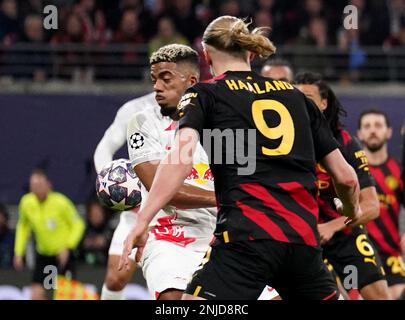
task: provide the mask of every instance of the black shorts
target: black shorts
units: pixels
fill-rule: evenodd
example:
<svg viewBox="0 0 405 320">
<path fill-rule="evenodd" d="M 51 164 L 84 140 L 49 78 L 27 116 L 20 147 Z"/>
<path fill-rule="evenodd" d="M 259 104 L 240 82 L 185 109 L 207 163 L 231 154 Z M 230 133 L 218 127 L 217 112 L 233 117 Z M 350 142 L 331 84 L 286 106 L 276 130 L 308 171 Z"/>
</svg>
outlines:
<svg viewBox="0 0 405 320">
<path fill-rule="evenodd" d="M 34 283 L 38 283 L 42 285 L 44 284 L 44 281 L 47 276 L 50 275 L 50 271 L 45 270 L 46 266 L 56 266 L 59 275 L 65 275 L 69 274 L 73 279 L 74 277 L 75 270 L 74 266 L 73 257 L 72 253 L 70 253 L 68 262 L 64 268 L 61 268 L 58 263 L 56 256 L 49 256 L 41 255 L 37 253 L 36 255 L 35 264 L 32 281 Z"/>
<path fill-rule="evenodd" d="M 308 246 L 267 240 L 253 240 L 218 244 L 213 246 L 210 252 L 203 261 L 201 268 L 196 271 L 185 292 L 189 294 L 212 300 L 220 299 L 247 300 L 257 300 L 266 285 L 276 289 L 282 299 L 287 300 L 299 299 L 316 300 L 338 299 L 339 293 L 335 282 L 322 260 L 322 253 L 320 249 Z"/>
<path fill-rule="evenodd" d="M 399 284 L 405 284 L 405 264 L 402 257 L 400 256 L 384 256 L 380 259 L 382 259 L 383 266 L 386 273 L 386 277 L 388 284 L 388 286 L 391 286 Z"/>
<path fill-rule="evenodd" d="M 380 280 L 385 280 L 385 273 L 379 256 L 366 231 L 363 227 L 355 227 L 350 234 L 345 234 L 340 232 L 334 236 L 330 242 L 323 246 L 323 256 L 325 260 L 332 265 L 334 270 L 340 279 L 343 286 L 346 290 L 355 289 L 361 289 L 370 284 Z M 357 272 L 357 277 L 353 274 Z"/>
</svg>

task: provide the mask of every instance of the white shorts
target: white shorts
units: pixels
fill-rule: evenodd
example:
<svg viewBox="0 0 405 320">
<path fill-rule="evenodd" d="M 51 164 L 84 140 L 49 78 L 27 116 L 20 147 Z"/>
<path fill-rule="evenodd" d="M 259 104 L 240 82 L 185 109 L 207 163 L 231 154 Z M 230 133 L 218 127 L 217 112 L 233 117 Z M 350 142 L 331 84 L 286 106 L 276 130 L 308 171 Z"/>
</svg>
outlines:
<svg viewBox="0 0 405 320">
<path fill-rule="evenodd" d="M 123 251 L 123 245 L 125 240 L 132 228 L 136 225 L 137 217 L 136 213 L 132 211 L 123 211 L 120 215 L 119 223 L 117 227 L 114 232 L 113 236 L 108 253 L 110 255 L 116 255 L 121 256 Z M 136 250 L 133 250 L 129 258 L 134 261 L 135 259 L 135 254 Z"/>
<path fill-rule="evenodd" d="M 166 241 L 158 240 L 152 240 L 147 243 L 144 249 L 141 260 L 141 264 L 144 277 L 151 295 L 157 299 L 160 293 L 168 289 L 185 290 L 192 277 L 193 273 L 197 270 L 205 255 L 205 252 L 197 252 Z"/>
</svg>

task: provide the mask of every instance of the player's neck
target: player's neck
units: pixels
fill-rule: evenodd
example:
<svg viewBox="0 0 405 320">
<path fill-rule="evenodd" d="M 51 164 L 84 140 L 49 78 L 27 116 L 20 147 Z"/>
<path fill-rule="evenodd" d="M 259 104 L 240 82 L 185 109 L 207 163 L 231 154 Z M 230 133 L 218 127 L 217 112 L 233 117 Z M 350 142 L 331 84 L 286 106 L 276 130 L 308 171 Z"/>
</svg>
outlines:
<svg viewBox="0 0 405 320">
<path fill-rule="evenodd" d="M 247 63 L 243 61 L 226 61 L 222 60 L 217 62 L 213 62 L 212 66 L 212 70 L 215 76 L 221 75 L 227 71 L 251 71 L 251 66 Z"/>
<path fill-rule="evenodd" d="M 385 144 L 380 150 L 372 152 L 366 148 L 365 147 L 365 152 L 370 165 L 377 166 L 382 164 L 386 162 L 388 158 L 388 156 L 387 145 Z"/>
</svg>

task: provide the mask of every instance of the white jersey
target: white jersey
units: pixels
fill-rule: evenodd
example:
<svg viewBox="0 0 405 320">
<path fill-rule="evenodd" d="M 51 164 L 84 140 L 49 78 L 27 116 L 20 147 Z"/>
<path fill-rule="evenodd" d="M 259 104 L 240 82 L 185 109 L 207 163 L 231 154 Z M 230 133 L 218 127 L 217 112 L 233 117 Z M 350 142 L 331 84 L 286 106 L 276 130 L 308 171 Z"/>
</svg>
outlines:
<svg viewBox="0 0 405 320">
<path fill-rule="evenodd" d="M 114 120 L 103 136 L 96 148 L 94 155 L 94 163 L 96 171 L 100 172 L 105 165 L 113 160 L 114 154 L 126 143 L 127 127 L 129 121 L 133 115 L 141 110 L 153 109 L 159 107 L 155 99 L 155 93 L 151 93 L 131 100 L 122 105 L 117 112 Z M 109 250 L 109 255 L 114 255 L 121 256 L 123 249 L 123 243 L 131 229 L 136 225 L 136 220 L 137 216 L 131 211 L 123 211 L 120 215 L 119 223 L 114 233 Z M 130 256 L 134 261 L 134 253 Z"/>
<path fill-rule="evenodd" d="M 127 127 L 129 121 L 135 113 L 141 110 L 158 107 L 154 93 L 151 93 L 129 101 L 120 107 L 113 122 L 107 130 L 97 146 L 94 155 L 94 163 L 96 171 L 100 172 L 105 165 L 113 160 L 113 156 L 117 150 L 124 145 L 126 141 Z"/>
<path fill-rule="evenodd" d="M 167 206 L 155 216 L 150 225 L 150 240 L 162 240 L 170 242 L 182 247 L 189 248 L 196 251 L 206 251 L 212 238 L 215 227 L 217 208 L 206 208 L 181 210 L 171 206 Z M 135 114 L 128 124 L 128 132 L 127 136 L 128 144 L 128 152 L 132 165 L 136 166 L 144 162 L 158 160 L 162 160 L 172 144 L 174 139 L 176 124 L 171 118 L 162 116 L 159 106 L 153 110 L 141 111 Z M 194 154 L 192 171 L 185 181 L 185 183 L 207 190 L 214 191 L 213 177 L 208 162 L 208 158 L 202 146 L 198 144 Z M 148 195 L 146 188 L 142 185 L 141 189 L 142 195 L 142 200 L 141 209 Z"/>
</svg>

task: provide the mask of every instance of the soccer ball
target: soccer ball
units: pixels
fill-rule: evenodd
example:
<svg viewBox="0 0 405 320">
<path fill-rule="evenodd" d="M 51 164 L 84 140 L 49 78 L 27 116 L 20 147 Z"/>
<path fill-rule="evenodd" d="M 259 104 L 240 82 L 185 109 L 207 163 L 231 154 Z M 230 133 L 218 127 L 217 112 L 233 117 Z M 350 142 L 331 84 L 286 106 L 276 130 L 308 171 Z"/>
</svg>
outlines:
<svg viewBox="0 0 405 320">
<path fill-rule="evenodd" d="M 141 201 L 141 190 L 140 192 L 141 183 L 132 168 L 130 161 L 125 159 L 118 159 L 120 160 L 115 160 L 106 165 L 97 176 L 96 183 L 96 193 L 101 204 L 111 209 L 118 211 L 123 211 L 132 209 L 140 205 Z"/>
</svg>

